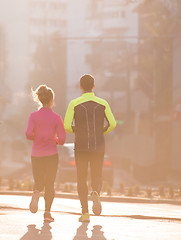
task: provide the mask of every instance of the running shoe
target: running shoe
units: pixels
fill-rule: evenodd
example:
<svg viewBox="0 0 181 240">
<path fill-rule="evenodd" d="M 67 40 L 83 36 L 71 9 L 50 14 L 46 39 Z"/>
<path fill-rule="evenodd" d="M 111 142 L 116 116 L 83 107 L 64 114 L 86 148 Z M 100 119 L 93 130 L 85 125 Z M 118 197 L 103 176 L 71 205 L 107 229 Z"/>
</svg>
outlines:
<svg viewBox="0 0 181 240">
<path fill-rule="evenodd" d="M 44 221 L 47 222 L 54 222 L 54 218 L 51 216 L 50 212 L 45 212 L 44 215 Z"/>
<path fill-rule="evenodd" d="M 90 222 L 90 214 L 89 213 L 86 213 L 82 214 L 80 218 L 79 217 L 79 222 Z"/>
<path fill-rule="evenodd" d="M 100 197 L 98 193 L 95 191 L 94 190 L 91 194 L 91 196 L 93 203 L 92 210 L 95 215 L 99 216 L 100 215 L 102 210 L 102 206 L 100 201 Z"/>
<path fill-rule="evenodd" d="M 38 210 L 38 203 L 40 195 L 40 192 L 38 191 L 34 191 L 32 197 L 29 207 L 29 208 L 32 213 L 36 213 Z"/>
</svg>

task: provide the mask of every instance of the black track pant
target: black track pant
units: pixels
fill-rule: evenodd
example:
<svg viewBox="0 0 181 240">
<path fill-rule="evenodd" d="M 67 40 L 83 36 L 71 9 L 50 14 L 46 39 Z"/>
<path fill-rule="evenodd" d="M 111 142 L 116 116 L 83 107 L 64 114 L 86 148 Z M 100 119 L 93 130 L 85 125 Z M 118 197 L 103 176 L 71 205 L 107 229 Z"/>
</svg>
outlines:
<svg viewBox="0 0 181 240">
<path fill-rule="evenodd" d="M 41 157 L 31 157 L 32 163 L 32 168 L 34 180 L 34 184 L 33 191 L 38 190 L 39 192 L 43 191 L 44 188 L 45 190 L 44 198 L 45 200 L 45 211 L 50 211 L 53 201 L 55 193 L 54 188 L 54 184 L 56 176 L 58 165 L 58 154 L 54 154 L 56 155 Z"/>
<path fill-rule="evenodd" d="M 81 204 L 82 209 L 82 213 L 84 213 L 88 212 L 88 188 L 87 183 L 88 169 L 88 165 L 90 162 L 91 178 L 91 186 L 93 191 L 97 191 L 99 195 L 101 190 L 102 184 L 102 173 L 104 157 L 104 153 L 102 152 L 91 152 L 75 151 L 75 157 L 77 172 L 77 188 L 79 197 Z"/>
</svg>

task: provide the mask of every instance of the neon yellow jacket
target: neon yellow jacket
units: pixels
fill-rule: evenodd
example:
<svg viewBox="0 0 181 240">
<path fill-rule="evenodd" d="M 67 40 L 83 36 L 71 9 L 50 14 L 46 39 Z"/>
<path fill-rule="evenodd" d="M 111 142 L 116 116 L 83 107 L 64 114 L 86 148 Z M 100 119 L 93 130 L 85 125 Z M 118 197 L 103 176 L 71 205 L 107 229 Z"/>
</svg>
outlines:
<svg viewBox="0 0 181 240">
<path fill-rule="evenodd" d="M 96 97 L 93 92 L 84 93 L 81 97 L 75 99 L 70 102 L 65 116 L 64 123 L 65 130 L 69 133 L 75 133 L 75 150 L 88 151 L 86 150 L 93 151 L 100 151 L 104 150 L 104 135 L 112 131 L 116 126 L 116 122 L 109 105 L 106 100 Z M 107 124 L 105 127 L 105 121 L 106 120 Z"/>
</svg>

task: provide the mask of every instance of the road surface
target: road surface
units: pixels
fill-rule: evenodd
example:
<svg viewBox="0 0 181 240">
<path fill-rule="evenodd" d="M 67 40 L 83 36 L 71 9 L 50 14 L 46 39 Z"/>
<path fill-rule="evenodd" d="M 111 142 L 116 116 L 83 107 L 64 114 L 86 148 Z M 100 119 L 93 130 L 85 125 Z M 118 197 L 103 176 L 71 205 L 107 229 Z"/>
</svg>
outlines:
<svg viewBox="0 0 181 240">
<path fill-rule="evenodd" d="M 89 224 L 85 223 L 79 223 L 78 218 L 80 215 L 80 205 L 78 200 L 55 198 L 52 209 L 52 214 L 55 219 L 55 222 L 50 224 L 43 224 L 43 218 L 44 200 L 41 196 L 39 204 L 39 211 L 35 214 L 31 214 L 28 209 L 29 204 L 31 197 L 27 196 L 12 196 L 0 195 L 0 240 L 133 240 L 181 240 L 181 206 L 176 205 L 162 204 L 119 203 L 103 202 L 103 210 L 101 216 L 94 216 L 91 209 L 92 203 L 89 202 L 91 216 L 91 220 Z"/>
</svg>

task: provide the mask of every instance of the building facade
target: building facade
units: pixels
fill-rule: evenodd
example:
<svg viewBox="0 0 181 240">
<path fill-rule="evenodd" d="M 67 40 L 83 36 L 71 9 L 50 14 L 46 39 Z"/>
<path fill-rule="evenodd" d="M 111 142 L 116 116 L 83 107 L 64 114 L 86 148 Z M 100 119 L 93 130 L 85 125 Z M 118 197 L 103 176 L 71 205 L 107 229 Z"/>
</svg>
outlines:
<svg viewBox="0 0 181 240">
<path fill-rule="evenodd" d="M 110 98 L 111 104 L 115 111 L 116 112 L 122 111 L 124 112 L 130 107 L 129 90 L 133 87 L 136 76 L 136 68 L 135 70 L 137 47 L 138 25 L 137 13 L 133 13 L 134 5 L 124 5 L 122 1 L 106 1 L 100 0 L 98 1 L 90 1 L 88 6 L 89 12 L 88 10 L 87 20 L 89 24 L 89 28 L 92 34 L 95 38 L 95 40 L 90 41 L 89 48 L 90 46 L 89 54 L 87 54 L 87 61 L 93 74 L 97 79 L 96 86 L 99 93 L 105 95 L 106 98 Z"/>
</svg>

